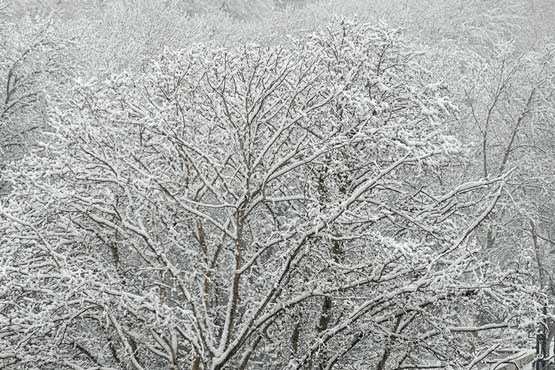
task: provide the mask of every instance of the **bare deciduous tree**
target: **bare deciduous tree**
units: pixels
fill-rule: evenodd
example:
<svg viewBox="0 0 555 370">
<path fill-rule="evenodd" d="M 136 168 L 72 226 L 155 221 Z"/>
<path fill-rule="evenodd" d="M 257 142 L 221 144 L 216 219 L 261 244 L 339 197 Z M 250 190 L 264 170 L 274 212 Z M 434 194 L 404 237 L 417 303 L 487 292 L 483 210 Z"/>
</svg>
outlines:
<svg viewBox="0 0 555 370">
<path fill-rule="evenodd" d="M 519 267 L 497 271 L 494 265 L 477 259 L 474 232 L 491 213 L 502 194 L 507 178 L 505 173 L 447 188 L 435 179 L 436 169 L 462 150 L 454 138 L 445 133 L 443 121 L 452 108 L 443 88 L 419 64 L 417 55 L 403 43 L 398 32 L 343 21 L 288 48 L 249 46 L 236 50 L 219 50 L 201 46 L 180 52 L 167 52 L 138 78 L 123 73 L 104 81 L 83 83 L 70 93 L 67 105 L 53 113 L 52 130 L 34 152 L 6 172 L 15 190 L 0 204 L 0 242 L 2 246 L 0 278 L 0 359 L 6 369 L 282 369 L 417 368 L 421 366 L 473 369 L 506 341 L 496 333 L 512 328 L 523 311 L 514 311 L 526 298 Z M 474 322 L 476 306 L 490 314 L 481 322 Z"/>
</svg>

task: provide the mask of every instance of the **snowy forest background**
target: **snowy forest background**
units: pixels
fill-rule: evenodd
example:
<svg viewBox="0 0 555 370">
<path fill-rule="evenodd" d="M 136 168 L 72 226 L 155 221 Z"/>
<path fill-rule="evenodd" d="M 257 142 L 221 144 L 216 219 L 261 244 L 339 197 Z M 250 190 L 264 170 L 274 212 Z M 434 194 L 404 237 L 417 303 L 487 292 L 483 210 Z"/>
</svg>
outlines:
<svg viewBox="0 0 555 370">
<path fill-rule="evenodd" d="M 552 316 L 555 291 L 555 7 L 553 0 L 329 0 L 324 2 L 251 0 L 50 0 L 0 1 L 0 370 L 40 370 L 406 369 L 485 369 L 507 348 L 532 348 L 536 322 L 541 319 L 544 305 Z"/>
</svg>

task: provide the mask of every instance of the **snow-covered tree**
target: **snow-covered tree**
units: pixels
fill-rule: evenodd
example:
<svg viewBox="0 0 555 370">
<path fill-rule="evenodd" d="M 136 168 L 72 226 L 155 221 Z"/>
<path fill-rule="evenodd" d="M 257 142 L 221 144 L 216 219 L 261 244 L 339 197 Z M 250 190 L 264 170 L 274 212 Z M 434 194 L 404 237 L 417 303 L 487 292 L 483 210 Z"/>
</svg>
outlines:
<svg viewBox="0 0 555 370">
<path fill-rule="evenodd" d="M 395 30 L 342 21 L 287 48 L 250 45 L 236 49 L 216 49 L 200 45 L 179 52 L 168 51 L 138 75 L 119 74 L 102 81 L 82 81 L 69 93 L 67 103 L 51 113 L 51 130 L 31 154 L 5 171 L 14 191 L 0 203 L 0 364 L 6 369 L 288 369 L 413 368 L 426 367 L 472 369 L 506 342 L 498 333 L 516 327 L 529 293 L 522 290 L 519 265 L 498 272 L 493 264 L 478 259 L 474 231 L 490 215 L 503 191 L 507 177 L 504 173 L 447 187 L 436 175 L 461 149 L 456 139 L 445 132 L 444 120 L 453 109 L 444 89 L 419 63 L 419 57 Z"/>
<path fill-rule="evenodd" d="M 51 21 L 21 19 L 17 22 L 12 19 L 4 19 L 0 8 L 0 161 L 0 196 L 5 192 L 1 169 L 10 161 L 20 159 L 39 134 L 47 125 L 47 105 L 49 100 L 56 101 L 60 96 L 60 87 L 66 84 L 74 68 L 74 64 L 68 60 L 70 41 L 59 38 L 55 33 L 55 28 Z"/>
</svg>

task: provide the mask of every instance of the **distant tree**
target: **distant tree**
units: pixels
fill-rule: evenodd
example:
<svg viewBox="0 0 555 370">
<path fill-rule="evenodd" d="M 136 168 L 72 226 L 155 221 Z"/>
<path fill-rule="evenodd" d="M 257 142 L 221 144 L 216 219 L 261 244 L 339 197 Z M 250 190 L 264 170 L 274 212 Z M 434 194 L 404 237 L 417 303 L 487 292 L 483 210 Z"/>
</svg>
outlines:
<svg viewBox="0 0 555 370">
<path fill-rule="evenodd" d="M 500 333 L 517 329 L 519 317 L 525 314 L 531 293 L 522 284 L 522 271 L 516 266 L 498 271 L 495 265 L 479 259 L 475 232 L 490 215 L 504 191 L 508 176 L 504 173 L 447 187 L 437 180 L 436 172 L 462 150 L 456 139 L 445 132 L 444 120 L 453 108 L 443 89 L 420 64 L 417 56 L 396 31 L 348 22 L 337 22 L 324 31 L 293 43 L 291 48 L 248 46 L 235 50 L 199 46 L 180 52 L 167 52 L 140 75 L 119 74 L 102 81 L 82 82 L 69 92 L 66 104 L 55 109 L 47 137 L 23 161 L 12 164 L 6 173 L 14 191 L 0 203 L 0 362 L 5 369 L 295 369 L 406 368 L 425 367 L 473 369 L 508 341 Z M 474 319 L 477 307 L 489 313 L 480 323 Z"/>
<path fill-rule="evenodd" d="M 0 55 L 0 170 L 10 161 L 19 159 L 27 151 L 28 147 L 47 126 L 47 100 L 55 101 L 59 96 L 60 88 L 66 84 L 74 71 L 74 65 L 68 58 L 69 41 L 63 39 L 57 36 L 51 22 L 25 18 L 17 21 L 9 20 L 0 22 L 0 47 L 3 51 Z M 0 185 L 4 183 L 0 171 Z"/>
<path fill-rule="evenodd" d="M 554 46 L 548 44 L 537 50 L 526 50 L 516 41 L 496 40 L 494 48 L 488 49 L 483 45 L 459 46 L 442 51 L 444 79 L 459 110 L 451 131 L 472 148 L 472 160 L 467 162 L 466 169 L 459 172 L 460 178 L 480 176 L 484 178 L 494 177 L 511 170 L 510 179 L 495 214 L 489 217 L 481 240 L 485 250 L 493 260 L 509 263 L 531 263 L 534 271 L 546 274 L 545 267 L 537 266 L 543 259 L 547 265 L 547 254 L 537 258 L 537 242 L 544 244 L 544 251 L 551 243 L 552 220 L 549 215 L 552 208 L 553 186 L 550 175 L 554 170 L 551 159 L 553 153 L 552 138 L 555 133 L 551 123 L 555 117 L 555 76 L 553 72 L 555 65 Z M 548 277 L 535 276 L 538 286 L 549 287 Z M 534 234 L 541 237 L 535 240 Z"/>
<path fill-rule="evenodd" d="M 459 43 L 436 48 L 438 54 L 432 63 L 440 63 L 440 68 L 432 67 L 446 83 L 459 110 L 451 127 L 452 132 L 471 148 L 473 158 L 457 173 L 459 179 L 476 177 L 489 178 L 510 171 L 510 175 L 495 212 L 490 215 L 479 230 L 479 242 L 482 246 L 482 257 L 503 266 L 518 264 L 526 266 L 530 273 L 530 282 L 543 292 L 539 301 L 549 303 L 552 312 L 552 297 L 555 292 L 552 266 L 555 235 L 553 234 L 554 184 L 551 178 L 555 170 L 551 159 L 554 155 L 552 142 L 555 133 L 552 123 L 555 116 L 555 74 L 555 50 L 553 44 L 546 43 L 541 46 L 527 43 L 531 41 L 513 32 L 493 32 L 490 25 L 474 26 L 470 27 L 475 34 L 482 34 L 484 38 L 473 43 Z"/>
</svg>

